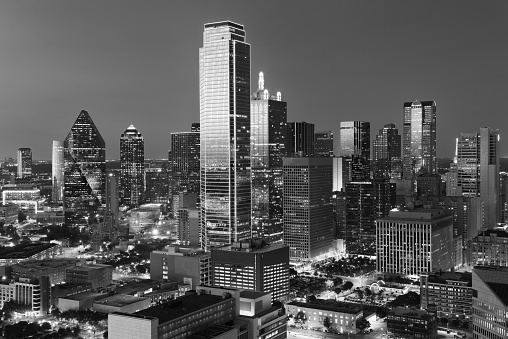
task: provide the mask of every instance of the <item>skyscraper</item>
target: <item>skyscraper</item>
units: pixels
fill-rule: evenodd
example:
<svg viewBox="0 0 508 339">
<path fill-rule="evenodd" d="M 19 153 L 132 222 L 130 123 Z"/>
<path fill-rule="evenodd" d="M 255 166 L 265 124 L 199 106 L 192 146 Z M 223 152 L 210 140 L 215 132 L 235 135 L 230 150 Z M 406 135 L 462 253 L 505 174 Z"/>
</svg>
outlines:
<svg viewBox="0 0 508 339">
<path fill-rule="evenodd" d="M 251 146 L 252 228 L 253 236 L 263 238 L 269 243 L 282 241 L 282 216 L 283 212 L 282 203 L 282 176 L 283 158 L 286 154 L 287 126 L 287 103 L 282 101 L 280 92 L 275 96 L 270 96 L 268 90 L 264 88 L 264 76 L 262 71 L 259 76 L 259 89 L 254 93 L 251 103 Z"/>
<path fill-rule="evenodd" d="M 120 141 L 121 186 L 121 204 L 133 207 L 139 206 L 144 188 L 144 183 L 143 179 L 144 173 L 144 139 L 141 133 L 131 124 L 121 136 Z"/>
<path fill-rule="evenodd" d="M 315 156 L 333 156 L 333 141 L 334 143 L 333 134 L 334 136 L 333 131 L 322 131 L 318 132 L 315 132 Z"/>
<path fill-rule="evenodd" d="M 482 225 L 478 225 L 478 228 L 484 227 L 489 228 L 493 228 L 500 219 L 500 200 L 499 159 L 499 130 L 486 127 L 482 127 L 478 133 L 462 133 L 456 144 L 456 153 L 457 185 L 459 186 L 463 196 L 468 197 L 480 197 L 483 208 L 483 218 Z"/>
<path fill-rule="evenodd" d="M 194 132 L 187 132 L 171 133 L 171 153 L 172 155 L 170 164 L 171 168 L 173 185 L 172 186 L 172 195 L 177 195 L 181 192 L 186 192 L 199 194 L 200 151 L 200 134 L 199 130 Z"/>
<path fill-rule="evenodd" d="M 331 202 L 332 192 L 332 157 L 305 157 L 301 158 L 283 158 L 284 193 L 283 198 L 283 223 L 284 229 L 283 242 L 290 247 L 290 259 L 306 261 L 328 252 L 331 246 L 334 234 L 333 225 L 333 207 Z"/>
<path fill-rule="evenodd" d="M 52 148 L 52 197 L 53 203 L 63 202 L 64 176 L 64 141 L 53 141 Z"/>
<path fill-rule="evenodd" d="M 104 197 L 105 189 L 105 143 L 102 137 L 87 111 L 82 109 L 64 142 L 64 203 L 66 214 L 66 224 L 80 224 L 90 222 L 91 213 L 96 212 L 99 206 L 105 201 Z"/>
<path fill-rule="evenodd" d="M 339 156 L 351 159 L 350 163 L 348 164 L 350 167 L 349 172 L 351 181 L 368 181 L 370 178 L 370 123 L 362 121 L 345 121 L 340 123 L 340 143 Z"/>
<path fill-rule="evenodd" d="M 251 234 L 250 161 L 250 45 L 245 42 L 245 32 L 243 26 L 229 21 L 204 24 L 203 45 L 199 53 L 200 75 L 200 137 L 202 146 L 200 153 L 201 211 L 202 247 L 208 250 L 211 247 L 227 244 L 249 238 Z"/>
<path fill-rule="evenodd" d="M 146 202 L 151 203 L 168 203 L 170 195 L 169 178 L 169 173 L 167 169 L 163 168 L 145 168 L 145 194 Z"/>
<path fill-rule="evenodd" d="M 289 122 L 287 125 L 287 131 L 288 135 L 287 140 L 287 152 L 288 156 L 292 156 L 305 157 L 313 156 L 315 152 L 315 145 L 314 132 L 315 128 L 314 124 L 305 122 Z"/>
<path fill-rule="evenodd" d="M 416 101 L 414 102 L 405 102 L 403 114 L 403 148 L 402 152 L 403 162 L 403 179 L 413 179 L 416 175 L 425 173 L 436 174 L 436 105 L 435 101 Z"/>
<path fill-rule="evenodd" d="M 31 148 L 18 148 L 17 155 L 17 177 L 19 178 L 23 178 L 30 177 L 32 174 L 32 152 Z"/>
<path fill-rule="evenodd" d="M 401 142 L 401 135 L 398 134 L 398 130 L 394 124 L 387 124 L 381 129 L 373 142 L 373 174 L 374 178 L 384 178 L 401 179 L 402 173 Z"/>
</svg>

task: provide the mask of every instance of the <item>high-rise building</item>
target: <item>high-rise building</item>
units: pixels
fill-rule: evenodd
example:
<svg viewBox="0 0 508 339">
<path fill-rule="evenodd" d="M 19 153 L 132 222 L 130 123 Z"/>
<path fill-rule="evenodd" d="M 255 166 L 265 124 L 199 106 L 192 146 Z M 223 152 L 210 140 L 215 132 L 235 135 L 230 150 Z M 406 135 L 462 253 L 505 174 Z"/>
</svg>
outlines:
<svg viewBox="0 0 508 339">
<path fill-rule="evenodd" d="M 200 123 L 192 123 L 191 126 L 191 132 L 200 132 Z"/>
<path fill-rule="evenodd" d="M 314 155 L 315 151 L 315 141 L 314 134 L 315 128 L 314 124 L 305 122 L 289 122 L 287 125 L 287 152 L 288 156 L 305 157 L 309 157 Z"/>
<path fill-rule="evenodd" d="M 53 203 L 58 203 L 63 201 L 64 179 L 64 141 L 53 141 L 52 148 L 52 199 Z"/>
<path fill-rule="evenodd" d="M 482 127 L 478 133 L 462 133 L 460 138 L 456 140 L 456 154 L 457 186 L 459 186 L 463 196 L 468 197 L 480 197 L 482 202 L 483 210 L 483 217 L 482 224 L 477 228 L 493 228 L 500 219 L 500 191 L 499 168 L 499 130 L 486 127 Z"/>
<path fill-rule="evenodd" d="M 120 141 L 120 154 L 121 176 L 121 200 L 122 204 L 131 207 L 138 207 L 140 203 L 144 189 L 144 139 L 141 133 L 131 124 L 124 132 L 121 136 Z"/>
<path fill-rule="evenodd" d="M 170 199 L 169 172 L 164 168 L 145 168 L 145 199 L 147 203 L 168 203 Z"/>
<path fill-rule="evenodd" d="M 395 205 L 395 185 L 390 183 L 387 179 L 373 179 L 372 181 L 364 182 L 351 182 L 347 184 L 345 188 L 346 213 L 346 225 L 345 232 L 346 250 L 348 254 L 375 255 L 376 249 L 376 228 L 375 219 L 382 218 L 388 216 L 389 212 Z"/>
<path fill-rule="evenodd" d="M 200 153 L 200 169 L 201 197 L 200 201 L 202 237 L 203 241 L 202 247 L 208 250 L 210 247 L 223 245 L 249 238 L 251 234 L 250 154 L 250 45 L 245 42 L 244 26 L 228 21 L 204 24 L 203 45 L 199 53 L 200 75 L 200 138 L 202 147 Z"/>
<path fill-rule="evenodd" d="M 370 123 L 361 121 L 346 121 L 344 122 L 340 122 L 340 140 L 339 156 L 350 160 L 350 177 L 351 181 L 368 181 L 370 178 Z"/>
<path fill-rule="evenodd" d="M 318 256 L 329 252 L 334 235 L 333 224 L 333 207 L 331 202 L 332 192 L 332 157 L 305 157 L 301 158 L 283 158 L 283 180 L 284 184 L 283 201 L 283 242 L 290 247 L 290 260 L 308 261 Z"/>
<path fill-rule="evenodd" d="M 82 110 L 78 116 L 64 142 L 64 204 L 66 216 L 66 223 L 70 224 L 85 223 L 90 222 L 91 215 L 95 213 L 100 205 L 104 203 L 105 183 L 105 142 L 87 111 Z"/>
<path fill-rule="evenodd" d="M 272 300 L 286 300 L 289 295 L 289 247 L 282 244 L 267 244 L 260 239 L 251 239 L 241 242 L 236 242 L 228 246 L 213 248 L 211 251 L 213 285 L 216 286 L 244 289 L 271 293 Z"/>
<path fill-rule="evenodd" d="M 508 289 L 508 268 L 492 266 L 488 267 L 476 266 L 472 271 L 472 287 L 474 291 L 472 304 L 473 308 L 472 316 L 473 320 L 472 328 L 473 332 L 473 338 L 480 339 L 500 339 L 508 337 L 508 297 L 507 293 Z"/>
<path fill-rule="evenodd" d="M 471 240 L 468 244 L 468 264 L 471 266 L 481 265 L 482 266 L 491 266 L 491 265 L 508 267 L 508 231 L 504 229 L 490 229 L 492 230 L 487 230 L 480 233 Z"/>
<path fill-rule="evenodd" d="M 31 148 L 18 148 L 17 155 L 17 177 L 19 178 L 23 178 L 30 177 L 32 174 L 32 152 Z"/>
<path fill-rule="evenodd" d="M 253 95 L 251 102 L 251 188 L 252 229 L 253 236 L 265 239 L 270 243 L 282 241 L 282 216 L 283 212 L 282 203 L 282 175 L 283 159 L 286 155 L 287 125 L 287 103 L 282 100 L 280 92 L 275 96 L 270 96 L 268 90 L 264 88 L 264 76 L 262 71 L 259 76 L 259 88 Z"/>
<path fill-rule="evenodd" d="M 450 270 L 453 266 L 453 234 L 452 215 L 444 210 L 438 209 L 417 208 L 412 210 L 406 210 L 390 211 L 388 217 L 376 220 L 376 238 L 377 270 L 379 274 L 385 277 L 390 276 L 407 276 L 416 277 L 425 272 L 443 270 Z"/>
<path fill-rule="evenodd" d="M 334 136 L 333 131 L 322 131 L 318 132 L 315 132 L 315 156 L 333 156 L 333 141 L 334 143 L 333 134 Z"/>
<path fill-rule="evenodd" d="M 413 179 L 416 175 L 425 173 L 436 174 L 436 105 L 435 101 L 414 101 L 414 102 L 404 102 L 403 119 L 403 144 L 402 151 L 403 173 L 403 178 L 408 179 Z"/>
<path fill-rule="evenodd" d="M 104 220 L 102 229 L 109 239 L 113 241 L 117 239 L 119 235 L 128 235 L 128 226 L 120 229 L 119 214 L 119 192 L 118 177 L 116 173 L 111 171 L 107 173 L 106 178 L 105 200 L 106 206 L 104 213 Z"/>
<path fill-rule="evenodd" d="M 401 139 L 401 135 L 399 135 L 395 124 L 386 124 L 383 128 L 379 130 L 379 133 L 373 142 L 373 174 L 374 178 L 384 178 L 401 179 L 402 175 Z"/>
<path fill-rule="evenodd" d="M 199 189 L 200 153 L 200 131 L 196 132 L 187 132 L 171 133 L 171 152 L 172 156 L 171 160 L 172 186 L 172 195 L 177 195 L 182 192 L 186 192 L 199 194 Z"/>
</svg>

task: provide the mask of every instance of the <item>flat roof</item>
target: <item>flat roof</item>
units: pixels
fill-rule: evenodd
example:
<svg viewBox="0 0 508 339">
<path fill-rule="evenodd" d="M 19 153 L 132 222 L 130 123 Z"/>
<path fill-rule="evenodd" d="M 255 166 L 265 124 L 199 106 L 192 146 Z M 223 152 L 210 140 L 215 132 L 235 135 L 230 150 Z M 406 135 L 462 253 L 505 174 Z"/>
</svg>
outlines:
<svg viewBox="0 0 508 339">
<path fill-rule="evenodd" d="M 49 268 L 53 269 L 60 268 L 66 268 L 69 266 L 75 266 L 82 259 L 70 258 L 56 258 L 52 259 L 34 260 L 29 260 L 14 264 L 10 266 L 15 270 L 18 269 L 22 269 L 32 271 L 41 271 L 46 270 Z"/>
<path fill-rule="evenodd" d="M 508 305 L 508 283 L 506 284 L 502 283 L 486 282 L 486 283 L 489 287 L 505 305 Z"/>
<path fill-rule="evenodd" d="M 144 310 L 134 313 L 135 315 L 139 316 L 154 317 L 159 319 L 159 326 L 170 321 L 187 315 L 222 302 L 229 299 L 224 299 L 220 296 L 207 294 L 203 294 L 199 295 L 195 294 L 191 294 L 176 299 L 160 305 L 154 306 Z"/>
<path fill-rule="evenodd" d="M 434 283 L 439 283 L 446 284 L 447 281 L 451 281 L 468 282 L 467 286 L 472 286 L 472 273 L 470 272 L 431 272 L 433 273 L 428 273 L 428 278 L 429 282 Z"/>
<path fill-rule="evenodd" d="M 0 259 L 19 259 L 28 258 L 34 255 L 46 250 L 60 245 L 52 243 L 47 243 L 39 244 L 35 244 L 23 244 L 11 247 L 5 247 L 0 249 Z"/>
<path fill-rule="evenodd" d="M 360 313 L 362 309 L 360 305 L 351 303 L 338 302 L 333 300 L 316 299 L 316 300 L 306 303 L 301 302 L 293 301 L 286 305 L 292 305 L 297 306 L 319 310 L 326 310 L 344 313 L 351 314 L 356 314 Z"/>
<path fill-rule="evenodd" d="M 133 304 L 142 301 L 149 299 L 150 298 L 144 297 L 137 297 L 129 295 L 125 295 L 115 294 L 117 295 L 110 296 L 94 301 L 94 304 L 97 304 L 110 306 L 117 307 L 121 307 Z"/>
<path fill-rule="evenodd" d="M 99 299 L 105 297 L 109 296 L 108 295 L 107 293 L 102 293 L 86 292 L 82 292 L 84 293 L 80 293 L 64 297 L 60 297 L 60 299 L 64 299 L 71 300 L 80 301 L 90 299 Z"/>
<path fill-rule="evenodd" d="M 266 295 L 267 295 L 271 294 L 267 292 L 245 290 L 240 292 L 240 296 L 241 298 L 256 299 L 260 298 Z"/>
</svg>

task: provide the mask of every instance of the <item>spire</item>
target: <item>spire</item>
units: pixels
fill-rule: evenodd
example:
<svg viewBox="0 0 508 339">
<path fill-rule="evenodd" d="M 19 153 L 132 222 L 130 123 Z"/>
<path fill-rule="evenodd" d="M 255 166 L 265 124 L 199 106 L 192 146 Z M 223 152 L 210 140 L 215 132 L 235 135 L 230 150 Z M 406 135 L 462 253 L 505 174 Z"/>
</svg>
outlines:
<svg viewBox="0 0 508 339">
<path fill-rule="evenodd" d="M 136 130 L 135 126 L 132 124 L 126 129 L 129 130 Z"/>
<path fill-rule="evenodd" d="M 258 90 L 264 90 L 264 76 L 263 72 L 261 72 L 259 73 Z"/>
</svg>

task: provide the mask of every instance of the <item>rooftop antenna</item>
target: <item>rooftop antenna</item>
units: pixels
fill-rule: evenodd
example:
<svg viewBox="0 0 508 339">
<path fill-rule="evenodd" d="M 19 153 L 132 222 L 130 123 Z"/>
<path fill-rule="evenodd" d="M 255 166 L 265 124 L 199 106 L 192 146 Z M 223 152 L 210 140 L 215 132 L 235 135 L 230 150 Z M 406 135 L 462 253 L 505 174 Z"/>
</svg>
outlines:
<svg viewBox="0 0 508 339">
<path fill-rule="evenodd" d="M 264 90 L 264 76 L 263 72 L 260 72 L 259 75 L 258 89 L 260 90 Z"/>
</svg>

